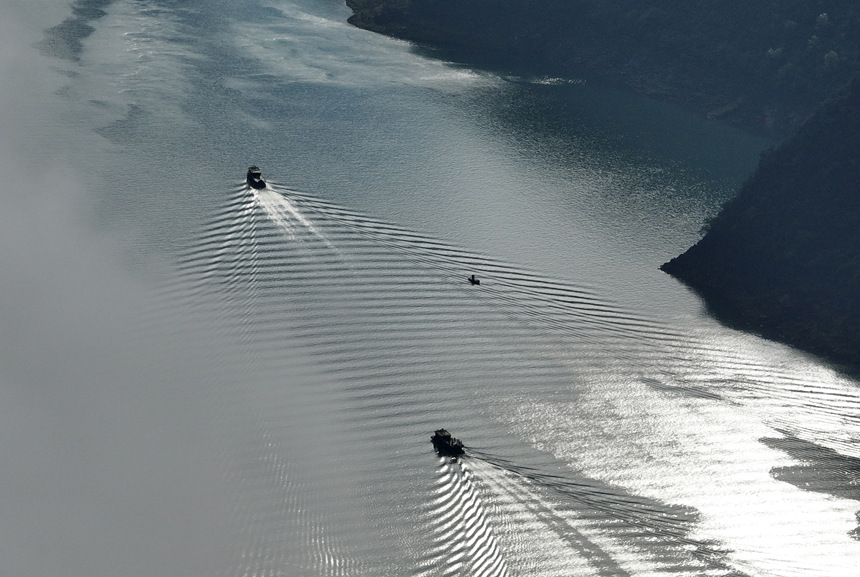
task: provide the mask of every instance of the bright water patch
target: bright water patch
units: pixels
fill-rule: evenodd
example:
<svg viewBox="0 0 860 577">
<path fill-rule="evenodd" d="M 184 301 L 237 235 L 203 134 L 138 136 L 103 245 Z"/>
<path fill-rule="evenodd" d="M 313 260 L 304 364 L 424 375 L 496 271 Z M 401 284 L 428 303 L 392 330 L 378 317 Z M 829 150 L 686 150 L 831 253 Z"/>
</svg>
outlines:
<svg viewBox="0 0 860 577">
<path fill-rule="evenodd" d="M 565 341 L 603 332 L 615 338 L 663 330 L 602 300 L 586 287 L 566 286 L 290 190 L 273 187 L 263 191 L 240 190 L 225 210 L 216 214 L 204 235 L 205 243 L 191 250 L 180 271 L 191 280 L 197 278 L 226 296 L 232 310 L 241 312 L 236 329 L 247 337 L 255 368 L 279 365 L 278 351 L 286 344 L 317 360 L 332 382 L 318 403 L 340 413 L 350 439 L 343 443 L 369 458 L 377 451 L 397 453 L 396 444 L 412 447 L 419 438 L 424 449 L 408 459 L 432 452 L 425 433 L 444 420 L 466 428 L 467 415 L 485 403 L 482 390 L 518 383 L 524 387 L 568 380 L 566 368 L 553 362 L 551 349 Z M 454 509 L 436 510 L 403 494 L 377 457 L 371 471 L 360 467 L 347 478 L 371 489 L 359 491 L 362 500 L 382 500 L 419 511 L 430 509 L 430 528 L 438 517 L 444 529 L 429 543 L 419 535 L 411 537 L 422 547 L 437 543 L 419 556 L 435 570 L 493 575 L 507 574 L 509 562 L 493 536 L 493 526 L 468 475 L 454 474 L 437 504 Z M 382 542 L 388 527 L 351 526 L 349 534 L 373 535 Z M 334 448 L 305 433 L 298 437 L 320 451 Z M 474 271 L 483 283 L 472 288 L 465 277 Z M 327 479 L 343 490 L 346 479 Z M 289 517 L 300 516 L 297 509 L 282 512 Z M 313 567 L 311 553 L 302 566 Z M 422 483 L 432 480 L 425 472 Z"/>
<path fill-rule="evenodd" d="M 507 563 L 495 537 L 481 498 L 468 468 L 459 460 L 442 457 L 436 498 L 430 503 L 427 526 L 435 545 L 427 560 L 430 565 L 427 575 L 456 575 L 463 574 L 487 576 L 509 576 Z"/>
<path fill-rule="evenodd" d="M 824 575 L 854 563 L 848 536 L 856 507 L 849 501 L 834 502 L 787 485 L 793 460 L 770 449 L 787 429 L 770 428 L 803 411 L 806 428 L 790 434 L 849 451 L 855 446 L 857 397 L 837 375 L 818 374 L 819 385 L 799 387 L 797 368 L 781 372 L 753 350 L 727 341 L 723 349 L 699 335 L 635 314 L 600 297 L 595 288 L 559 282 L 363 215 L 272 182 L 267 190 L 236 189 L 230 204 L 213 219 L 180 269 L 181 275 L 227 297 L 254 360 L 247 370 L 282 378 L 286 387 L 255 420 L 272 420 L 300 409 L 273 410 L 297 394 L 282 358 L 285 348 L 314 360 L 323 383 L 301 404 L 326 408 L 296 436 L 303 455 L 316 463 L 327 454 L 348 455 L 348 474 L 296 468 L 295 450 L 284 436 L 267 443 L 259 459 L 295 472 L 272 479 L 290 505 L 279 512 L 295 533 L 338 531 L 290 558 L 313 573 L 334 575 L 344 567 L 376 568 L 408 574 L 634 574 L 678 574 L 749 575 L 819 565 Z M 471 447 L 461 462 L 442 461 L 441 476 L 434 476 L 429 432 L 441 425 L 449 427 Z M 334 513 L 314 501 L 318 485 L 353 501 Z M 807 526 L 817 535 L 817 544 L 795 549 Z M 841 414 L 838 435 L 810 424 L 835 425 L 829 414 Z M 403 523 L 383 513 L 389 508 L 420 524 Z M 803 399 L 806 391 L 825 402 L 814 406 Z M 283 485 L 291 476 L 317 480 Z M 237 476 L 276 474 L 244 469 Z M 482 280 L 477 287 L 466 282 L 472 272 Z M 265 530 L 250 518 L 250 533 Z M 384 553 L 371 544 L 391 543 Z M 339 541 L 338 552 L 322 549 Z"/>
<path fill-rule="evenodd" d="M 410 85 L 461 91 L 466 88 L 497 83 L 489 76 L 464 67 L 455 67 L 443 62 L 417 57 L 405 42 L 388 38 L 354 28 L 345 22 L 351 12 L 343 6 L 329 7 L 326 14 L 321 14 L 323 8 L 314 2 L 280 0 L 270 4 L 272 11 L 260 17 L 237 20 L 234 38 L 237 47 L 248 54 L 253 62 L 262 63 L 267 74 L 259 76 L 259 82 L 268 82 L 268 74 L 295 83 L 326 84 L 352 88 L 361 87 L 379 89 L 380 83 L 395 86 Z M 344 46 L 360 46 L 359 50 L 344 52 Z"/>
</svg>

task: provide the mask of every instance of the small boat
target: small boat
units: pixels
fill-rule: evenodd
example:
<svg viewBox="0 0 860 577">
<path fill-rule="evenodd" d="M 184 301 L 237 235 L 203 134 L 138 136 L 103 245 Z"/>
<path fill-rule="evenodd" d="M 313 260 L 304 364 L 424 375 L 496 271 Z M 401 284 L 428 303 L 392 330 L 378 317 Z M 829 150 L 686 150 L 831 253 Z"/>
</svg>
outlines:
<svg viewBox="0 0 860 577">
<path fill-rule="evenodd" d="M 463 444 L 460 440 L 455 438 L 445 429 L 435 430 L 435 434 L 431 437 L 431 441 L 438 454 L 445 456 L 456 457 L 464 454 L 464 448 Z"/>
<path fill-rule="evenodd" d="M 474 286 L 475 285 L 480 285 L 480 280 L 476 278 L 474 274 L 472 274 L 468 279 L 470 283 Z"/>
<path fill-rule="evenodd" d="M 261 172 L 260 168 L 256 166 L 249 167 L 247 172 L 246 181 L 249 186 L 254 189 L 262 189 L 266 188 L 266 182 L 262 179 Z"/>
</svg>

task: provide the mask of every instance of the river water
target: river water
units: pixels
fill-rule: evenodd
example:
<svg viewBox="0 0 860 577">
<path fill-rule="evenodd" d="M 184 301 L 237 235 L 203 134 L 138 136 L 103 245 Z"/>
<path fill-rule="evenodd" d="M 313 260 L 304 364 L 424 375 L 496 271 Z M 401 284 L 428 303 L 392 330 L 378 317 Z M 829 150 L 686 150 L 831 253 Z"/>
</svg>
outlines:
<svg viewBox="0 0 860 577">
<path fill-rule="evenodd" d="M 513 76 L 435 60 L 412 46 L 347 26 L 348 10 L 337 0 L 77 1 L 72 12 L 40 1 L 5 8 L 3 76 L 19 80 L 1 91 L 5 132 L 3 243 L 2 430 L 4 519 L 0 547 L 9 574 L 304 576 L 367 575 L 733 575 L 856 575 L 860 566 L 857 513 L 860 496 L 860 390 L 856 381 L 807 354 L 722 327 L 709 318 L 699 298 L 657 268 L 697 240 L 701 226 L 749 175 L 768 142 L 676 108 L 579 79 Z M 437 457 L 428 439 L 441 426 L 465 441 L 465 458 Z M 269 187 L 255 192 L 242 182 L 248 164 L 260 165 Z"/>
</svg>

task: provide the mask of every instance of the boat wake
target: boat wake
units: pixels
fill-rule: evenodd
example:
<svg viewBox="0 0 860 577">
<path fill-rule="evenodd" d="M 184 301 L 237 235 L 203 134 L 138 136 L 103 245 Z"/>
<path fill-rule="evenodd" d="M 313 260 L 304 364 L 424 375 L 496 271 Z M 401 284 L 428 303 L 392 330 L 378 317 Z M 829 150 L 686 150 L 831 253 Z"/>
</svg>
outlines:
<svg viewBox="0 0 860 577">
<path fill-rule="evenodd" d="M 266 214 L 285 234 L 288 240 L 294 241 L 302 239 L 304 233 L 308 233 L 332 250 L 337 250 L 303 214 L 284 196 L 271 188 L 265 188 L 252 190 L 257 204 Z"/>
<path fill-rule="evenodd" d="M 768 430 L 758 422 L 748 425 L 749 406 L 769 413 L 776 424 L 799 410 L 818 412 L 822 431 L 834 424 L 843 436 L 835 450 L 850 451 L 858 401 L 843 382 L 818 374 L 808 379 L 791 367 L 782 371 L 744 341 L 717 347 L 713 341 L 626 310 L 589 287 L 552 279 L 397 227 L 303 193 L 271 185 L 264 189 L 237 188 L 228 202 L 215 213 L 179 263 L 184 283 L 224 298 L 224 323 L 244 340 L 234 368 L 284 381 L 284 395 L 295 395 L 292 367 L 284 359 L 286 350 L 312 358 L 326 384 L 312 405 L 325 406 L 348 435 L 383 453 L 398 453 L 419 426 L 430 432 L 440 421 L 458 431 L 482 428 L 474 422 L 485 415 L 508 419 L 502 426 L 516 432 L 521 449 L 513 459 L 522 462 L 537 449 L 549 462 L 526 467 L 471 448 L 461 460 L 441 459 L 428 504 L 398 503 L 402 509 L 422 511 L 432 536 L 430 552 L 424 535 L 396 536 L 409 545 L 403 559 L 420 559 L 419 568 L 400 568 L 399 574 L 442 575 L 703 574 L 729 577 L 756 573 L 742 565 L 750 558 L 765 568 L 775 563 L 742 549 L 747 541 L 722 541 L 725 535 L 743 534 L 748 515 L 731 505 L 769 490 L 775 500 L 787 498 L 779 486 L 767 485 L 774 454 L 758 441 Z M 374 511 L 414 497 L 414 492 L 393 493 L 385 490 L 405 470 L 398 459 L 369 458 L 350 472 L 358 502 L 381 504 Z M 371 528 L 364 510 L 341 548 L 341 564 L 357 563 L 368 542 L 391 542 L 390 524 L 380 517 Z M 719 454 L 723 485 L 712 489 L 701 447 Z M 784 467 L 776 472 L 784 481 L 800 483 L 808 472 Z M 682 465 L 701 477 L 702 487 L 678 478 Z M 814 439 L 820 431 L 779 428 L 801 440 Z M 271 483 L 287 494 L 295 490 L 273 471 Z M 321 453 L 341 451 L 343 440 L 317 445 Z M 292 457 L 275 453 L 260 460 L 294 462 Z M 808 499 L 803 510 L 818 511 L 820 502 Z M 712 494 L 725 499 L 727 509 L 713 504 Z M 254 538 L 260 541 L 269 529 L 261 524 Z M 324 562 L 326 574 L 336 574 L 337 566 Z M 287 441 L 276 451 L 295 453 Z M 481 279 L 480 285 L 468 282 L 472 273 Z M 296 515 L 297 510 L 284 509 L 280 516 Z M 422 470 L 416 460 L 406 470 Z M 779 450 L 795 449 L 772 441 Z M 750 482 L 750 471 L 763 474 Z"/>
<path fill-rule="evenodd" d="M 509 575 L 508 565 L 494 534 L 491 521 L 472 473 L 462 461 L 441 458 L 435 483 L 434 495 L 430 508 L 428 525 L 433 544 L 425 561 L 434 567 L 421 575 L 472 575 L 478 577 L 503 577 Z"/>
<path fill-rule="evenodd" d="M 659 574 L 707 574 L 739 577 L 748 574 L 717 544 L 692 537 L 699 520 L 698 512 L 688 507 L 667 504 L 630 494 L 622 489 L 585 477 L 577 477 L 566 471 L 564 475 L 551 475 L 473 450 L 464 464 L 500 516 L 507 520 L 500 523 L 499 540 L 516 553 L 513 557 L 522 565 L 523 574 L 562 575 L 593 572 L 606 575 Z"/>
</svg>

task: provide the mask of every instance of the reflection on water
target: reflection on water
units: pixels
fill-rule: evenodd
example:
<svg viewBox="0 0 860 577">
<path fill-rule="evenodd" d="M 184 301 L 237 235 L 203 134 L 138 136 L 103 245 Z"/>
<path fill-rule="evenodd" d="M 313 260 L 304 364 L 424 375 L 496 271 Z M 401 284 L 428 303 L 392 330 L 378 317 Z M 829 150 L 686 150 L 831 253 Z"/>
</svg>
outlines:
<svg viewBox="0 0 860 577">
<path fill-rule="evenodd" d="M 163 479 L 194 489 L 208 479 L 230 498 L 210 501 L 229 511 L 217 523 L 234 548 L 218 547 L 226 575 L 851 575 L 857 568 L 857 475 L 860 405 L 857 383 L 795 351 L 720 327 L 704 317 L 695 298 L 656 268 L 695 239 L 699 225 L 736 183 L 762 143 L 661 105 L 577 82 L 530 82 L 495 77 L 419 57 L 407 45 L 349 28 L 342 3 L 280 0 L 249 10 L 242 2 L 116 1 L 105 4 L 74 63 L 64 61 L 63 108 L 101 148 L 66 146 L 82 172 L 105 181 L 88 192 L 94 216 L 137 261 L 158 261 L 160 300 L 139 313 L 134 290 L 115 300 L 136 311 L 123 329 L 161 348 L 122 347 L 107 360 L 97 330 L 69 315 L 39 315 L 47 334 L 74 335 L 74 345 L 109 368 L 110 386 L 75 389 L 78 393 L 112 391 L 120 401 L 75 405 L 78 421 L 108 423 L 99 444 L 121 466 L 127 452 L 172 472 Z M 429 435 L 441 426 L 453 431 L 470 449 L 459 461 L 438 458 Z M 254 162 L 273 180 L 258 192 L 234 182 Z M 98 516 L 104 527 L 147 521 L 141 533 L 158 527 L 153 515 Z M 110 547 L 114 559 L 145 559 L 151 549 L 130 538 L 126 549 Z M 62 374 L 63 359 L 45 356 L 34 375 Z M 87 514 L 55 509 L 59 527 L 76 526 Z M 100 559 L 109 547 L 81 532 L 76 537 Z M 87 462 L 87 450 L 67 442 L 66 463 Z M 143 423 L 184 447 L 176 453 L 163 438 L 147 443 Z M 179 508 L 161 524 L 193 525 Z M 66 550 L 32 547 L 62 565 Z M 194 466 L 195 474 L 176 455 L 202 455 Z M 159 491 L 141 492 L 139 513 Z M 179 375 L 160 366 L 181 359 Z M 117 488 L 95 469 L 101 488 Z M 68 193 L 56 185 L 44 194 Z"/>
<path fill-rule="evenodd" d="M 289 479 L 305 475 L 355 500 L 342 511 L 316 513 L 319 531 L 328 532 L 335 517 L 341 530 L 291 558 L 311 571 L 334 575 L 345 566 L 376 567 L 382 558 L 402 573 L 455 575 L 568 574 L 573 570 L 599 574 L 658 573 L 736 575 L 814 567 L 820 575 L 853 565 L 855 552 L 846 546 L 856 507 L 848 501 L 831 502 L 788 486 L 792 462 L 759 439 L 781 434 L 769 425 L 802 419 L 804 443 L 820 448 L 829 443 L 849 450 L 860 432 L 856 420 L 843 419 L 835 436 L 829 414 L 856 415 L 858 399 L 850 383 L 825 372 L 814 387 L 797 375 L 805 362 L 774 346 L 733 334 L 720 338 L 672 327 L 603 299 L 591 288 L 559 282 L 423 236 L 274 183 L 267 190 L 236 189 L 227 208 L 214 217 L 178 271 L 185 278 L 206 280 L 198 286 L 230 296 L 230 309 L 244 311 L 236 321 L 254 355 L 254 372 L 291 372 L 279 357 L 284 346 L 313 358 L 323 381 L 308 398 L 286 381 L 264 412 L 269 420 L 321 406 L 329 416 L 296 433 L 315 463 L 325 455 L 351 453 L 349 477 L 306 470 L 287 474 L 280 483 L 285 500 L 296 505 L 279 513 L 293 521 L 316 507 L 313 487 L 295 487 Z M 462 434 L 471 450 L 460 460 L 441 459 L 434 477 L 429 432 L 443 424 Z M 283 440 L 267 443 L 265 462 L 281 461 L 284 472 L 296 467 L 294 450 Z M 832 475 L 815 489 L 850 499 L 838 485 L 849 479 Z M 390 545 L 374 562 L 366 559 L 371 542 Z M 420 524 L 406 524 L 383 513 L 389 508 Z M 317 526 L 311 522 L 294 526 L 295 538 Z M 274 409 L 281 403 L 299 399 L 303 408 Z M 342 439 L 320 430 L 320 422 L 344 433 Z M 817 542 L 794 549 L 813 531 Z M 770 363 L 779 354 L 787 355 L 782 369 Z M 239 479 L 262 474 L 243 467 Z M 476 273 L 483 282 L 473 287 L 466 278 Z M 805 399 L 810 393 L 820 400 L 812 406 Z M 323 548 L 339 541 L 339 553 Z M 402 564 L 405 558 L 421 559 L 416 565 Z"/>
</svg>

